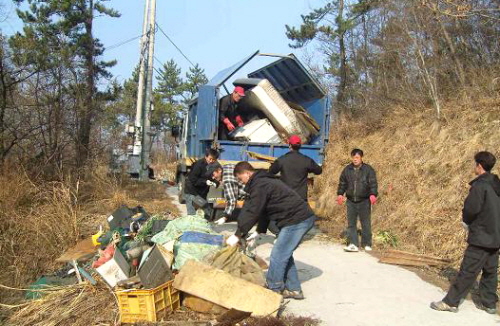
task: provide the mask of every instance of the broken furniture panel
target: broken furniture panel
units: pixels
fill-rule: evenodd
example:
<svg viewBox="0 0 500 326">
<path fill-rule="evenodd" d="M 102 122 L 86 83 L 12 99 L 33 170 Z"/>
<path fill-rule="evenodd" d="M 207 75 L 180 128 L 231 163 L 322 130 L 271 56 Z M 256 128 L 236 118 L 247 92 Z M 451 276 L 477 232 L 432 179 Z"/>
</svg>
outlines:
<svg viewBox="0 0 500 326">
<path fill-rule="evenodd" d="M 276 316 L 281 304 L 282 296 L 279 294 L 252 283 L 231 275 L 228 273 L 193 260 L 188 260 L 174 280 L 174 287 L 181 291 L 214 303 L 228 309 L 236 309 L 242 311 L 250 312 L 255 316 L 266 316 L 271 315 Z"/>
</svg>

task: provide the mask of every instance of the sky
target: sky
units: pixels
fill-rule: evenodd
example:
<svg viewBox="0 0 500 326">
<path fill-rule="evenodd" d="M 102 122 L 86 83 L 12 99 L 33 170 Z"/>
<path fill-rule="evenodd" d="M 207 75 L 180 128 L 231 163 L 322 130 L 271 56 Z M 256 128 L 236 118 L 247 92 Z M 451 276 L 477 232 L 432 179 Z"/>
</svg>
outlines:
<svg viewBox="0 0 500 326">
<path fill-rule="evenodd" d="M 304 51 L 292 49 L 288 46 L 290 42 L 285 35 L 285 24 L 297 26 L 301 23 L 300 15 L 324 4 L 324 0 L 181 0 L 174 1 L 157 0 L 157 13 L 156 20 L 158 24 L 178 46 L 192 62 L 200 64 L 209 79 L 218 72 L 234 64 L 257 50 L 266 53 L 276 53 L 283 54 L 294 53 L 300 58 Z M 104 2 L 121 13 L 121 18 L 97 17 L 94 24 L 94 35 L 99 38 L 105 47 L 110 47 L 142 34 L 142 25 L 145 0 L 112 0 Z M 105 52 L 104 59 L 115 59 L 119 62 L 110 70 L 118 81 L 122 81 L 130 77 L 133 69 L 139 60 L 139 39 L 114 48 Z M 155 67 L 159 69 L 160 63 L 173 59 L 181 67 L 183 75 L 191 65 L 158 30 L 155 45 Z M 22 24 L 16 16 L 15 7 L 9 0 L 0 0 L 4 7 L 7 17 L 0 25 L 2 32 L 11 35 L 22 28 Z M 257 57 L 243 70 L 234 77 L 244 77 L 248 73 L 276 59 Z"/>
</svg>

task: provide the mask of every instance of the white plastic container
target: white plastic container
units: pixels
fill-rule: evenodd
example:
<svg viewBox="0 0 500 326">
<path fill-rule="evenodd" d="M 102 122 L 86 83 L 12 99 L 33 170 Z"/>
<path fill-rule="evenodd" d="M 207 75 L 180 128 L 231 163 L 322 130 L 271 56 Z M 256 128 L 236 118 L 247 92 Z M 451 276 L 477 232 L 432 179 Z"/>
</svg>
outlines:
<svg viewBox="0 0 500 326">
<path fill-rule="evenodd" d="M 235 140 L 252 142 L 253 143 L 280 143 L 282 142 L 278 134 L 271 124 L 268 119 L 259 119 L 261 120 L 256 120 L 236 129 L 231 135 Z"/>
</svg>

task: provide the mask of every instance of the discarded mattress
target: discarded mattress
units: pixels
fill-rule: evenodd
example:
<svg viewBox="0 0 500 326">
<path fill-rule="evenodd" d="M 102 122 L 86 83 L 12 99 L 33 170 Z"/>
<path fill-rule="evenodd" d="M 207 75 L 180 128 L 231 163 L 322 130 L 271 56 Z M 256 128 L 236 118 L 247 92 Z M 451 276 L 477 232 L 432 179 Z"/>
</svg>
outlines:
<svg viewBox="0 0 500 326">
<path fill-rule="evenodd" d="M 255 108 L 263 112 L 269 119 L 281 138 L 286 139 L 292 135 L 299 135 L 304 143 L 308 143 L 311 138 L 317 133 L 312 128 L 308 128 L 304 126 L 303 120 L 298 117 L 296 113 L 267 79 L 247 78 L 249 79 L 239 79 L 234 82 L 234 85 L 248 86 L 255 86 L 246 91 L 245 104 Z"/>
<path fill-rule="evenodd" d="M 281 143 L 281 139 L 276 131 L 271 124 L 268 119 L 261 119 L 259 120 L 255 120 L 240 127 L 239 127 L 232 132 L 231 135 L 233 139 L 241 141 L 246 141 L 256 143 Z"/>
</svg>

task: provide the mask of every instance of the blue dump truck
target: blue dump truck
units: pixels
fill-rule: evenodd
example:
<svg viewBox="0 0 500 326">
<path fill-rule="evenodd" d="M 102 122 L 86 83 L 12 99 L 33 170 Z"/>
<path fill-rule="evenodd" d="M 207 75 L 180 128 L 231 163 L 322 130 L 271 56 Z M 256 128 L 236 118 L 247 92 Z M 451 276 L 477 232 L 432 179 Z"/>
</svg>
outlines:
<svg viewBox="0 0 500 326">
<path fill-rule="evenodd" d="M 279 141 L 267 142 L 254 142 L 246 140 L 220 140 L 219 129 L 219 105 L 222 90 L 229 94 L 233 89 L 227 89 L 225 84 L 241 85 L 247 89 L 260 80 L 267 80 L 287 104 L 300 107 L 313 121 L 317 131 L 307 139 L 307 143 L 302 146 L 301 152 L 315 160 L 318 164 L 322 164 L 324 159 L 324 150 L 328 141 L 330 122 L 330 101 L 326 93 L 315 79 L 294 55 L 281 56 L 274 62 L 251 73 L 244 79 L 231 80 L 235 74 L 254 58 L 261 54 L 257 51 L 234 65 L 220 72 L 207 83 L 199 88 L 198 96 L 190 103 L 179 134 L 180 138 L 178 155 L 179 161 L 177 173 L 180 195 L 182 195 L 185 177 L 193 163 L 203 156 L 206 148 L 217 148 L 221 151 L 220 160 L 221 164 L 248 161 L 257 168 L 267 168 L 272 160 L 288 152 L 289 148 L 285 141 L 287 135 L 282 133 Z"/>
</svg>

